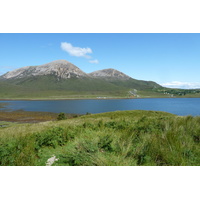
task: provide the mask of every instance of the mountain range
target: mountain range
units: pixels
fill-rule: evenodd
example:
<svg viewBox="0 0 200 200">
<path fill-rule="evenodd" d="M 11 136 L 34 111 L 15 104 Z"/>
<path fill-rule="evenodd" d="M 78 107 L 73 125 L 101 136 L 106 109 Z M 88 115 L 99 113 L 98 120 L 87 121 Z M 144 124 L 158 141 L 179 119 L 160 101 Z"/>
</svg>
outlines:
<svg viewBox="0 0 200 200">
<path fill-rule="evenodd" d="M 135 90 L 150 90 L 161 87 L 160 85 L 152 81 L 148 81 L 138 80 L 134 79 L 127 75 L 115 69 L 106 69 L 100 70 L 90 73 L 85 73 L 79 68 L 73 64 L 65 60 L 57 60 L 46 64 L 35 66 L 28 66 L 24 67 L 8 72 L 0 77 L 0 98 L 10 97 L 15 98 L 21 98 L 25 97 L 38 98 L 46 97 L 48 98 L 61 97 L 80 96 L 86 95 L 93 96 L 97 95 L 116 96 L 124 97 L 128 95 L 129 91 Z"/>
</svg>

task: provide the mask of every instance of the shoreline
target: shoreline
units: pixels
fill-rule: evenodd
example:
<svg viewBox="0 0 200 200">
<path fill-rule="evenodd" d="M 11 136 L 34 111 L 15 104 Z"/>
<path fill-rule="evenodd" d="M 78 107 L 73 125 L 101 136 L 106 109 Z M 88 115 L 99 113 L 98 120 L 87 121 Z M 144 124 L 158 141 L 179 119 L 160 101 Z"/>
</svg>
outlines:
<svg viewBox="0 0 200 200">
<path fill-rule="evenodd" d="M 123 99 L 121 100 L 126 99 L 175 99 L 180 98 L 178 99 L 189 98 L 200 98 L 200 97 L 145 97 L 129 98 L 122 98 L 124 97 L 120 98 L 120 97 L 118 98 L 65 98 L 61 99 L 63 98 L 53 99 L 54 98 L 48 99 L 43 98 L 41 99 L 34 99 L 30 98 L 30 99 L 28 98 L 24 99 L 22 98 L 18 99 L 12 98 L 14 99 L 0 99 L 0 101 L 53 101 L 70 100 L 116 100 L 114 99 L 118 100 Z"/>
<path fill-rule="evenodd" d="M 57 121 L 57 118 L 59 113 L 50 112 L 36 111 L 17 110 L 13 110 L 8 112 L 6 111 L 0 110 L 0 125 L 5 122 L 18 123 L 37 123 L 49 121 Z M 78 114 L 65 113 L 66 118 L 69 119 L 74 118 L 82 115 Z"/>
</svg>

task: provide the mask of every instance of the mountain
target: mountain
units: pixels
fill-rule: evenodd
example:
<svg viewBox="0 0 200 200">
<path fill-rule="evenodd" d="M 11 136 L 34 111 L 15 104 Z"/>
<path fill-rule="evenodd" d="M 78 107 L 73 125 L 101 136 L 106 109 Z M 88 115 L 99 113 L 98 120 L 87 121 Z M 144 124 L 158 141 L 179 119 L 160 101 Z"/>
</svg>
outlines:
<svg viewBox="0 0 200 200">
<path fill-rule="evenodd" d="M 123 73 L 117 70 L 110 68 L 109 69 L 105 69 L 96 71 L 91 73 L 89 73 L 89 76 L 96 78 L 107 78 L 111 79 L 110 78 L 114 79 L 127 80 L 131 79 L 132 78 Z"/>
<path fill-rule="evenodd" d="M 161 87 L 161 86 L 154 82 L 150 81 L 136 80 L 121 72 L 114 69 L 106 69 L 93 72 L 88 74 L 83 71 L 73 64 L 65 60 L 57 60 L 46 64 L 35 66 L 28 66 L 17 69 L 0 76 L 0 98 L 12 97 L 21 98 L 27 97 L 28 98 L 45 98 L 43 97 L 52 98 L 66 98 L 72 96 L 80 97 L 85 96 L 102 96 L 100 95 L 127 97 L 129 91 L 134 89 L 139 90 L 150 90 Z M 9 88 L 6 91 L 5 88 Z"/>
<path fill-rule="evenodd" d="M 33 66 L 29 66 L 20 68 L 7 73 L 6 74 L 2 76 L 2 78 L 7 79 L 19 79 L 23 78 L 39 76 L 48 75 L 54 75 L 59 79 L 66 79 L 74 77 L 76 78 L 85 77 L 89 76 L 77 67 L 71 63 L 65 60 L 57 60 L 43 65 Z"/>
</svg>

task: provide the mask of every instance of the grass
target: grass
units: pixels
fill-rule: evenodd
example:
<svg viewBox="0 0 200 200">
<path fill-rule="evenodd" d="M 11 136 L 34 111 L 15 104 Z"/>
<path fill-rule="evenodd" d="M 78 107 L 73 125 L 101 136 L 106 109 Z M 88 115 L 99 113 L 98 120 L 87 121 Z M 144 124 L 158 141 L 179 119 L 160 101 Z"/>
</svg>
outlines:
<svg viewBox="0 0 200 200">
<path fill-rule="evenodd" d="M 131 96 L 129 92 L 135 89 L 137 90 L 137 95 L 141 98 L 161 98 L 176 97 L 180 98 L 189 97 L 200 97 L 200 90 L 198 89 L 184 90 L 186 89 L 175 89 L 162 87 L 156 83 L 151 81 L 145 81 L 133 79 L 125 80 L 108 79 L 94 78 L 78 78 L 64 79 L 58 80 L 55 76 L 51 75 L 41 76 L 24 78 L 20 79 L 4 80 L 0 79 L 0 98 L 3 99 L 85 99 L 102 97 L 115 98 L 128 98 Z"/>
<path fill-rule="evenodd" d="M 58 121 L 45 122 L 34 124 L 16 124 L 9 127 L 0 128 L 0 165 L 29 166 L 37 166 L 45 165 L 47 159 L 54 155 L 60 159 L 52 165 L 63 166 L 198 166 L 200 163 L 200 152 L 199 148 L 200 134 L 200 117 L 196 117 L 188 116 L 182 117 L 167 113 L 152 111 L 118 111 L 108 113 L 84 115 L 76 118 Z"/>
<path fill-rule="evenodd" d="M 56 99 L 79 98 L 96 98 L 100 96 L 106 97 L 119 98 L 125 98 L 129 97 L 129 91 L 133 89 L 142 90 L 146 89 L 152 91 L 152 89 L 156 87 L 160 87 L 159 85 L 153 82 L 148 81 L 144 81 L 132 79 L 126 80 L 119 80 L 108 78 L 110 79 L 90 78 L 78 78 L 64 79 L 58 80 L 55 76 L 51 75 L 41 76 L 24 78 L 20 79 L 4 80 L 0 80 L 0 98 L 3 99 Z"/>
<path fill-rule="evenodd" d="M 49 121 L 53 121 L 57 120 L 58 116 L 58 114 L 49 112 L 36 112 L 28 111 L 19 110 L 15 111 L 9 112 L 4 111 L 0 111 L 0 121 L 14 122 L 25 123 L 33 123 Z M 72 118 L 77 116 L 79 115 L 73 114 L 65 114 L 63 113 L 67 119 Z"/>
</svg>

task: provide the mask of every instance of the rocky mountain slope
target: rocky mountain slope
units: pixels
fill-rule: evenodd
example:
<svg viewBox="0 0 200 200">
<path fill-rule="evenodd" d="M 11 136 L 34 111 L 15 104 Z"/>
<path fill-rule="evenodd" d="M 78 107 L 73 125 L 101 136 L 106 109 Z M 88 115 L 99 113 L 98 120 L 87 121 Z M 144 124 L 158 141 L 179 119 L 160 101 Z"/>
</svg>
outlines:
<svg viewBox="0 0 200 200">
<path fill-rule="evenodd" d="M 2 76 L 2 78 L 7 79 L 16 79 L 25 78 L 33 76 L 52 75 L 54 75 L 59 78 L 67 79 L 73 77 L 78 78 L 82 77 L 86 77 L 89 76 L 77 67 L 71 63 L 65 60 L 57 60 L 46 64 L 35 66 L 29 66 L 17 69 L 7 73 L 6 74 Z"/>
<path fill-rule="evenodd" d="M 73 64 L 65 60 L 57 60 L 46 64 L 35 66 L 28 66 L 24 67 L 8 72 L 2 76 L 1 77 L 5 79 L 19 79 L 23 78 L 39 76 L 48 75 L 53 75 L 57 77 L 59 79 L 80 78 L 86 77 L 89 78 L 111 78 L 125 80 L 131 79 L 132 78 L 123 73 L 117 70 L 111 68 L 107 69 L 99 70 L 88 74 L 84 72 L 76 66 Z"/>
<path fill-rule="evenodd" d="M 92 77 L 99 78 L 113 78 L 115 79 L 128 80 L 132 78 L 123 73 L 117 70 L 110 68 L 109 69 L 99 70 L 88 74 Z"/>
</svg>

